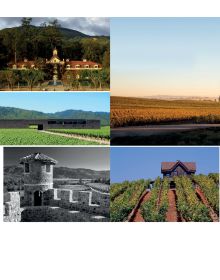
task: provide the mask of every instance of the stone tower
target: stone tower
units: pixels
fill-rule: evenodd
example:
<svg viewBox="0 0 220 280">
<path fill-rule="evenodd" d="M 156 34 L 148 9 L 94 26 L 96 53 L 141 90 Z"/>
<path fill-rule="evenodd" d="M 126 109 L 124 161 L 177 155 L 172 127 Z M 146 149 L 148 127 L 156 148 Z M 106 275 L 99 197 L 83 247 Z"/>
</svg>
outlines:
<svg viewBox="0 0 220 280">
<path fill-rule="evenodd" d="M 24 157 L 20 159 L 20 164 L 24 165 L 24 206 L 40 206 L 47 205 L 48 195 L 48 190 L 53 188 L 53 167 L 57 162 L 57 161 L 41 153 L 35 153 L 28 156 Z"/>
</svg>

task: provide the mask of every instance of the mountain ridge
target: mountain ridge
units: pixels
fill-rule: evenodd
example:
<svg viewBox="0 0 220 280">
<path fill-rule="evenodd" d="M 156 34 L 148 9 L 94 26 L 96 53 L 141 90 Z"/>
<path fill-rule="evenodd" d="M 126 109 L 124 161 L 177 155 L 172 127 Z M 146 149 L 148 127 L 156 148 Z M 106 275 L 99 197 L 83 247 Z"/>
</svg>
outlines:
<svg viewBox="0 0 220 280">
<path fill-rule="evenodd" d="M 30 110 L 13 107 L 10 107 L 0 106 L 0 119 L 41 119 L 46 118 L 44 119 L 53 118 L 80 119 L 86 118 L 87 119 L 100 119 L 101 121 L 101 125 L 109 125 L 110 121 L 109 118 L 110 114 L 109 112 L 95 111 L 88 111 L 80 110 L 68 109 L 63 111 L 59 111 L 54 113 L 45 113 L 40 111 L 34 110 Z"/>
<path fill-rule="evenodd" d="M 68 28 L 60 26 L 59 28 L 58 26 L 58 30 L 61 34 L 63 38 L 64 37 L 68 39 L 77 38 L 108 38 L 111 36 L 103 35 L 89 35 L 75 29 Z M 0 30 L 0 35 L 6 32 L 9 32 L 17 30 L 20 31 L 22 28 L 22 26 L 17 26 L 13 27 L 7 27 Z M 30 25 L 30 27 L 29 28 L 34 30 L 38 32 L 40 32 L 46 27 L 40 26 Z M 47 27 L 49 27 L 48 25 Z"/>
<path fill-rule="evenodd" d="M 64 178 L 73 179 L 99 179 L 97 178 L 109 179 L 110 177 L 110 171 L 108 170 L 95 170 L 87 168 L 72 168 L 63 166 L 57 167 L 55 165 L 54 170 L 54 179 L 66 179 Z M 19 177 L 23 175 L 23 167 L 18 165 L 5 165 L 4 168 L 4 175 L 7 177 L 13 176 L 14 177 Z"/>
</svg>

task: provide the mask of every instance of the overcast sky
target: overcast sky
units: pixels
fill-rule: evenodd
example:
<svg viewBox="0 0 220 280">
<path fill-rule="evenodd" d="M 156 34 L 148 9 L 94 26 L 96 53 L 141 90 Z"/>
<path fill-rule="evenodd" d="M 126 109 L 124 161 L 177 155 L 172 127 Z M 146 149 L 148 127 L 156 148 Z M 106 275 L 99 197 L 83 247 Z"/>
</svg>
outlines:
<svg viewBox="0 0 220 280">
<path fill-rule="evenodd" d="M 78 147 L 15 147 L 11 148 L 4 148 L 4 165 L 19 165 L 20 158 L 27 156 L 33 153 L 42 153 L 58 161 L 57 167 L 82 168 L 90 169 L 95 170 L 110 170 L 110 156 L 108 147 L 82 147 L 84 148 Z"/>
<path fill-rule="evenodd" d="M 63 27 L 73 29 L 79 31 L 88 35 L 105 35 L 109 36 L 110 34 L 110 25 L 109 18 L 99 17 L 75 17 L 71 18 L 67 17 L 57 17 L 59 24 Z M 0 20 L 0 29 L 8 28 L 11 27 L 20 26 L 22 17 L 1 17 Z M 55 19 L 56 18 L 34 17 L 32 19 L 32 23 L 30 24 L 38 26 L 42 23 L 46 22 L 47 23 L 51 20 Z"/>
</svg>

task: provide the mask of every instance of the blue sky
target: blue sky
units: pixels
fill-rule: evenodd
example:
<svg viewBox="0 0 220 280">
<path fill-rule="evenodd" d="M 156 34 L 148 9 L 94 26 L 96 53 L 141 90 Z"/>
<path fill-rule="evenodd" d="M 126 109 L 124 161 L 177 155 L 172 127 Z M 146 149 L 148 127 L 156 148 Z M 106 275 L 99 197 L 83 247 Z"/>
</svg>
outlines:
<svg viewBox="0 0 220 280">
<path fill-rule="evenodd" d="M 196 162 L 197 168 L 197 173 L 207 174 L 211 172 L 218 172 L 219 168 L 219 157 L 218 148 L 212 147 L 204 147 L 206 148 L 198 147 L 147 147 L 111 147 L 110 155 L 111 159 L 111 182 L 121 182 L 125 180 L 135 180 L 143 178 L 147 179 L 148 178 L 154 179 L 156 177 L 161 175 L 161 161 L 174 161 L 178 160 L 185 161 L 192 161 Z"/>
<path fill-rule="evenodd" d="M 113 18 L 111 21 L 111 90 L 113 95 L 138 96 L 161 95 L 212 96 L 218 96 L 220 91 L 220 57 L 219 53 L 220 45 L 220 18 Z"/>
<path fill-rule="evenodd" d="M 48 113 L 53 113 L 59 111 L 63 111 L 68 109 L 72 109 L 90 111 L 97 111 L 110 112 L 110 100 L 108 92 L 73 92 L 75 93 L 67 92 L 5 92 L 0 92 L 0 106 L 9 107 L 14 107 L 23 109 L 34 110 L 43 112 Z"/>
</svg>

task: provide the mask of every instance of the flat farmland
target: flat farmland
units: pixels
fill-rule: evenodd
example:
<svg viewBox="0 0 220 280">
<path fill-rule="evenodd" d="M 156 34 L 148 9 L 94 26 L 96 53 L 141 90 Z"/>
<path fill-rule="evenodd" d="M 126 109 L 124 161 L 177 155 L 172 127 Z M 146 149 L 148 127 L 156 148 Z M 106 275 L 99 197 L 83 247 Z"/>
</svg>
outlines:
<svg viewBox="0 0 220 280">
<path fill-rule="evenodd" d="M 95 145 L 99 144 L 95 141 L 91 141 L 72 138 L 68 138 L 64 136 L 47 134 L 34 129 L 0 129 L 0 145 Z"/>
<path fill-rule="evenodd" d="M 172 101 L 166 100 L 137 98 L 121 97 L 116 97 L 112 96 L 111 99 L 111 127 L 115 128 L 118 127 L 151 124 L 188 123 L 218 123 L 220 120 L 220 102 L 215 101 L 189 100 L 176 100 Z"/>
</svg>

